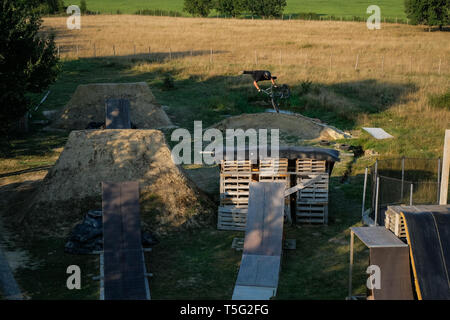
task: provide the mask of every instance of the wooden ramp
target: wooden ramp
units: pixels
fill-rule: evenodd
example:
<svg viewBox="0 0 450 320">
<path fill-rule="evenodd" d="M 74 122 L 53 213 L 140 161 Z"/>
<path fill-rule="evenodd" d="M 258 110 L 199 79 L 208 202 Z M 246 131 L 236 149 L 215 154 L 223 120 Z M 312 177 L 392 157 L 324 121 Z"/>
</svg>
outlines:
<svg viewBox="0 0 450 320">
<path fill-rule="evenodd" d="M 105 300 L 141 300 L 150 299 L 150 295 L 148 283 L 146 276 L 144 257 L 141 241 L 141 232 L 139 198 L 139 187 L 138 182 L 106 183 L 102 182 L 102 189 L 103 230 L 104 248 L 103 255 L 101 255 L 101 271 L 103 278 L 101 292 L 101 297 Z"/>
<path fill-rule="evenodd" d="M 399 209 L 405 222 L 406 235 L 410 246 L 412 267 L 414 275 L 416 291 L 419 300 L 450 300 L 450 206 L 406 206 Z"/>
<path fill-rule="evenodd" d="M 409 247 L 399 239 L 390 231 L 384 227 L 351 227 L 350 253 L 349 294 L 349 298 L 353 298 L 352 289 L 353 249 L 354 235 L 356 235 L 365 245 L 370 251 L 370 260 L 369 265 L 379 267 L 380 275 L 380 287 L 370 289 L 368 299 L 371 300 L 413 300 L 413 291 L 411 282 L 409 252 Z"/>
<path fill-rule="evenodd" d="M 243 254 L 237 279 L 232 298 L 234 300 L 267 300 L 276 295 L 281 261 L 283 229 L 284 201 L 285 182 L 256 182 L 250 183 L 248 212 Z"/>
<path fill-rule="evenodd" d="M 108 99 L 106 102 L 106 121 L 105 125 L 106 129 L 131 129 L 130 110 L 130 104 L 129 100 L 125 99 Z"/>
</svg>

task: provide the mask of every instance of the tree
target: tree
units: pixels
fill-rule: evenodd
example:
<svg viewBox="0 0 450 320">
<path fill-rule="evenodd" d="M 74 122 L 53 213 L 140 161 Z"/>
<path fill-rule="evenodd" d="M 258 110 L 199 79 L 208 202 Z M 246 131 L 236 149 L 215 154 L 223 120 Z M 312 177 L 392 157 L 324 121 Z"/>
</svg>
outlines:
<svg viewBox="0 0 450 320">
<path fill-rule="evenodd" d="M 14 0 L 0 0 L 0 51 L 0 130 L 7 131 L 13 123 L 25 115 L 30 105 L 28 93 L 41 93 L 55 80 L 59 70 L 57 52 L 53 35 L 46 37 L 39 32 L 42 21 L 39 15 L 30 5 L 25 2 Z"/>
<path fill-rule="evenodd" d="M 286 0 L 245 0 L 245 7 L 251 14 L 260 16 L 265 17 L 272 17 L 279 16 L 283 13 L 284 9 L 287 5 Z"/>
<path fill-rule="evenodd" d="M 63 0 L 46 0 L 46 1 L 48 8 L 50 14 L 54 14 L 63 11 L 64 7 L 64 4 Z"/>
<path fill-rule="evenodd" d="M 87 7 L 87 5 L 86 0 L 81 0 L 80 5 L 80 10 L 82 14 L 86 14 L 88 10 Z"/>
<path fill-rule="evenodd" d="M 405 11 L 412 24 L 424 24 L 430 26 L 438 26 L 441 31 L 444 25 L 450 24 L 450 0 L 405 0 Z"/>
<path fill-rule="evenodd" d="M 234 17 L 238 16 L 244 11 L 245 7 L 245 0 L 217 0 L 216 6 L 216 10 L 220 13 L 226 15 L 228 15 Z"/>
<path fill-rule="evenodd" d="M 189 13 L 194 16 L 196 16 L 207 17 L 213 7 L 213 3 L 212 0 L 184 0 L 184 6 L 183 10 Z"/>
</svg>

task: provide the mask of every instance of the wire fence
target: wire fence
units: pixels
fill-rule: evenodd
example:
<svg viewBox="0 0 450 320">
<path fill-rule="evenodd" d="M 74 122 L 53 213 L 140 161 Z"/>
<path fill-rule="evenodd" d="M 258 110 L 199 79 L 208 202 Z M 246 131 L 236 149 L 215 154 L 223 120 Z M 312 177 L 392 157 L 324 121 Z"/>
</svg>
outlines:
<svg viewBox="0 0 450 320">
<path fill-rule="evenodd" d="M 370 209 L 370 216 L 373 220 L 377 217 L 377 224 L 384 224 L 384 213 L 388 205 L 431 205 L 439 203 L 441 168 L 441 159 L 404 158 L 377 160 L 374 165 L 368 168 L 367 177 L 366 192 L 364 196 L 363 213 Z"/>
</svg>

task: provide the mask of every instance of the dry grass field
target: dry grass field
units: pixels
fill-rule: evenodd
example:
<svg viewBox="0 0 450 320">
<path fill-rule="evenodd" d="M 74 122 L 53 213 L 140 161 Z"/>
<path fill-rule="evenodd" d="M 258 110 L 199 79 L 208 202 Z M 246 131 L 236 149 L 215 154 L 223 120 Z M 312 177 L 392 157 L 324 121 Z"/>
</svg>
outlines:
<svg viewBox="0 0 450 320">
<path fill-rule="evenodd" d="M 201 81 L 225 78 L 223 84 L 232 89 L 249 83 L 249 79 L 238 75 L 245 69 L 270 69 L 282 82 L 301 89 L 301 84 L 307 80 L 317 85 L 315 92 L 293 100 L 293 110 L 301 112 L 314 107 L 331 112 L 352 123 L 350 129 L 377 125 L 387 127 L 398 137 L 408 131 L 406 143 L 412 142 L 428 145 L 429 149 L 418 148 L 433 154 L 439 152 L 441 139 L 434 139 L 442 136 L 444 128 L 449 126 L 450 116 L 449 110 L 432 108 L 428 103 L 430 95 L 442 95 L 450 89 L 450 36 L 448 32 L 425 32 L 423 27 L 414 27 L 406 25 L 382 24 L 382 30 L 369 31 L 364 23 L 315 21 L 274 21 L 226 19 L 200 19 L 120 15 L 116 16 L 83 16 L 81 30 L 67 30 L 65 18 L 45 18 L 45 29 L 56 31 L 60 54 L 65 59 L 90 58 L 95 57 L 114 58 L 126 64 L 131 73 L 171 72 L 179 80 L 195 79 Z M 414 152 L 414 148 L 403 146 L 400 138 L 400 145 L 396 143 L 384 146 L 385 155 Z"/>
</svg>

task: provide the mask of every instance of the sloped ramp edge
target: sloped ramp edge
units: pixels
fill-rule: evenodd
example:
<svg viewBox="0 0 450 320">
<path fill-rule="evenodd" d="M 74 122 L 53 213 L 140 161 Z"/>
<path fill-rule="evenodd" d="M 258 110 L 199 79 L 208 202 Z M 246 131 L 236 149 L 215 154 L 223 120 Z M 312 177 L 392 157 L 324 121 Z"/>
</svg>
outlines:
<svg viewBox="0 0 450 320">
<path fill-rule="evenodd" d="M 450 213 L 434 212 L 411 212 L 405 210 L 401 213 L 405 220 L 406 231 L 408 242 L 410 246 L 410 254 L 417 296 L 419 300 L 450 300 L 450 282 L 449 278 L 450 258 Z"/>
</svg>

